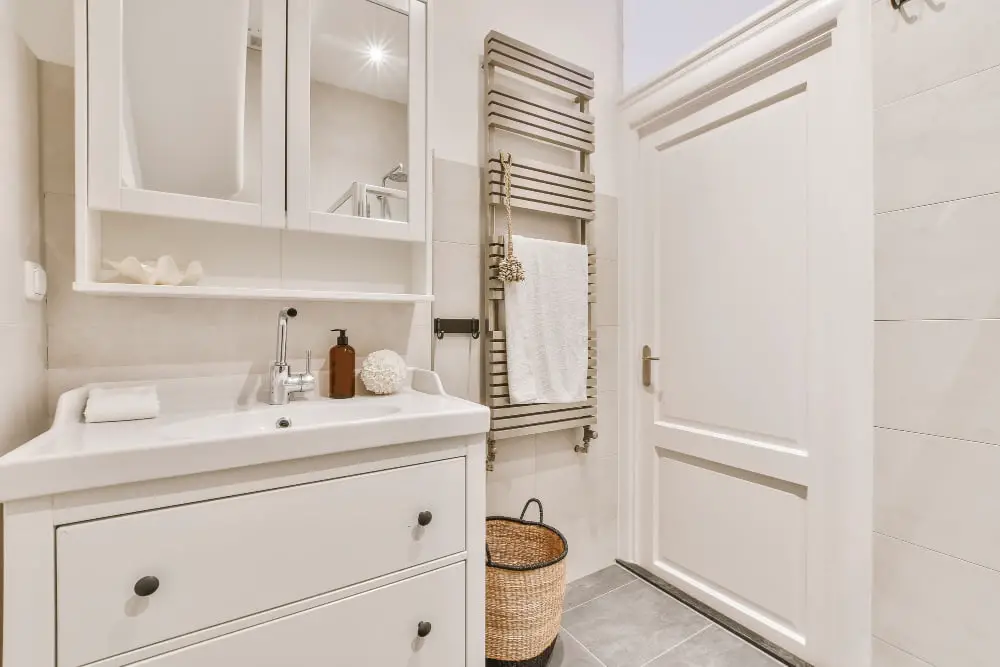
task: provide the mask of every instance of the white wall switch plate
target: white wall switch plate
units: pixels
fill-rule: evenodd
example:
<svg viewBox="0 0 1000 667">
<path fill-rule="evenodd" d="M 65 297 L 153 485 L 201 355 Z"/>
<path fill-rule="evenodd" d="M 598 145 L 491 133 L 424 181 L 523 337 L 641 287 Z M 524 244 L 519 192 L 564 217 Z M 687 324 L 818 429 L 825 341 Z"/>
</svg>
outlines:
<svg viewBox="0 0 1000 667">
<path fill-rule="evenodd" d="M 25 296 L 28 300 L 35 301 L 43 301 L 47 293 L 47 274 L 43 267 L 36 263 L 25 260 L 24 266 L 25 280 Z"/>
</svg>

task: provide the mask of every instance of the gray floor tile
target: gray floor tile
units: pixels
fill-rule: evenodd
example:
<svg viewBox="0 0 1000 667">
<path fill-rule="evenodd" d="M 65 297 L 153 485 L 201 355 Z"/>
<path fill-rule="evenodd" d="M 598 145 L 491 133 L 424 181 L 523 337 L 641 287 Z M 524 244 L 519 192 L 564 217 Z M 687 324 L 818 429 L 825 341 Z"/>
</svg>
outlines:
<svg viewBox="0 0 1000 667">
<path fill-rule="evenodd" d="M 601 663 L 588 653 L 585 648 L 565 631 L 561 631 L 557 643 L 547 667 L 602 667 Z"/>
<path fill-rule="evenodd" d="M 629 583 L 637 578 L 619 565 L 613 565 L 575 581 L 567 585 L 565 594 L 564 609 L 571 609 Z"/>
<path fill-rule="evenodd" d="M 710 622 L 675 600 L 643 582 L 637 580 L 623 587 L 571 610 L 563 614 L 563 626 L 607 667 L 639 667 L 708 626 Z"/>
<path fill-rule="evenodd" d="M 702 632 L 649 664 L 648 667 L 781 667 L 779 663 L 747 643 L 717 625 Z"/>
</svg>

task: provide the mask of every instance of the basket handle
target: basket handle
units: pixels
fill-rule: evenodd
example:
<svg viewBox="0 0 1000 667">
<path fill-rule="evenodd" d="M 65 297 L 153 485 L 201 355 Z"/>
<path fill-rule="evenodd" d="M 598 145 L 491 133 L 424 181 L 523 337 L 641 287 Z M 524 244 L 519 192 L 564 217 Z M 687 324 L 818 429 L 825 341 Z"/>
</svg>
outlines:
<svg viewBox="0 0 1000 667">
<path fill-rule="evenodd" d="M 531 504 L 533 503 L 537 504 L 539 512 L 539 518 L 538 523 L 544 523 L 543 516 L 543 509 L 542 504 L 540 500 L 536 498 L 530 498 L 526 503 L 524 507 L 520 516 L 520 520 L 523 521 L 526 514 Z"/>
</svg>

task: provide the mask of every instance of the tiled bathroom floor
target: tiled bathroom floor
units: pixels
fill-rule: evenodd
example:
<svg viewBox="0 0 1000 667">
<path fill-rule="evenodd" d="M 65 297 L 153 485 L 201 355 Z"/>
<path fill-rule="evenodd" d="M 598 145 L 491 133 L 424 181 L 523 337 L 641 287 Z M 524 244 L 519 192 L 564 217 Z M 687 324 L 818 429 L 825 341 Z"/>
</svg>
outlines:
<svg viewBox="0 0 1000 667">
<path fill-rule="evenodd" d="M 780 663 L 679 602 L 618 566 L 614 565 L 570 584 L 566 592 L 562 631 L 549 667 L 781 667 Z"/>
</svg>

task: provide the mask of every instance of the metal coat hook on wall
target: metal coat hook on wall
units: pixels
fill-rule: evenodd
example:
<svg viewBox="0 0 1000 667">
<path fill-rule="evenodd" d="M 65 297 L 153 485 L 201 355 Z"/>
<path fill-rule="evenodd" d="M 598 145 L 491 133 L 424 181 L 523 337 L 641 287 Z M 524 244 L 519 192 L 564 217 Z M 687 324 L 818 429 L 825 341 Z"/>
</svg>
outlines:
<svg viewBox="0 0 1000 667">
<path fill-rule="evenodd" d="M 909 1 L 910 0 L 890 0 L 891 6 L 895 9 L 901 9 L 901 8 L 905 3 Z"/>
<path fill-rule="evenodd" d="M 441 340 L 448 334 L 470 335 L 474 339 L 480 338 L 480 322 L 478 318 L 455 319 L 436 318 L 434 321 L 434 332 L 437 338 Z"/>
</svg>

